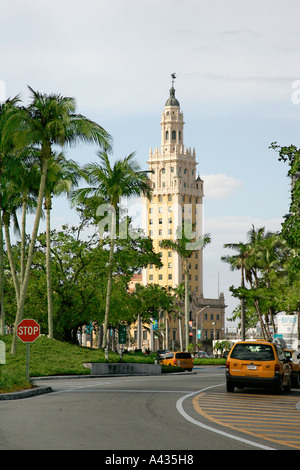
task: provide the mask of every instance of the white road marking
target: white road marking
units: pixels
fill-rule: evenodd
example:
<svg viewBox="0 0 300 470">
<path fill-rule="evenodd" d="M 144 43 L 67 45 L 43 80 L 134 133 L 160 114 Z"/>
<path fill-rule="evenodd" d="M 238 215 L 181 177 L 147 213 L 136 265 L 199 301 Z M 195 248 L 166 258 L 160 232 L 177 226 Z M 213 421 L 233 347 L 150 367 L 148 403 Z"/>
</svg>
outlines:
<svg viewBox="0 0 300 470">
<path fill-rule="evenodd" d="M 194 395 L 198 394 L 209 389 L 225 385 L 220 383 L 219 385 L 215 385 L 199 390 L 200 391 L 190 393 L 182 397 L 177 401 L 176 406 L 178 412 L 187 420 L 193 424 L 197 426 L 207 430 L 231 439 L 236 440 L 255 447 L 266 450 L 276 450 L 274 448 L 260 444 L 250 440 L 242 438 L 215 428 L 206 425 L 196 420 L 190 416 L 184 411 L 183 406 L 183 402 Z"/>
</svg>

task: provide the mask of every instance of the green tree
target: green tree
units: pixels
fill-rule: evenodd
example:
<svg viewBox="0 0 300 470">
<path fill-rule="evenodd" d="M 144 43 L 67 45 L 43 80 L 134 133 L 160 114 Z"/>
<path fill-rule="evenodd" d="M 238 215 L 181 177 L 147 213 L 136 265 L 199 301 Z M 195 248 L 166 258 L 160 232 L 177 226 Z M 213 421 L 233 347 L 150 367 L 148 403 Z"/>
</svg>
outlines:
<svg viewBox="0 0 300 470">
<path fill-rule="evenodd" d="M 169 249 L 178 253 L 182 261 L 185 287 L 185 347 L 187 348 L 189 341 L 189 327 L 188 329 L 189 321 L 189 276 L 188 261 L 192 253 L 201 249 L 211 242 L 211 238 L 209 234 L 205 234 L 201 236 L 193 233 L 193 225 L 187 220 L 186 220 L 183 228 L 178 227 L 177 232 L 177 236 L 175 240 L 164 239 L 161 243 L 161 247 L 165 249 Z"/>
<path fill-rule="evenodd" d="M 49 160 L 51 159 L 53 145 L 58 145 L 62 146 L 66 145 L 75 144 L 79 142 L 92 142 L 102 146 L 104 145 L 108 146 L 110 141 L 110 136 L 101 126 L 81 115 L 75 113 L 76 106 L 74 98 L 64 97 L 58 94 L 42 94 L 29 87 L 32 99 L 31 102 L 24 112 L 23 119 L 23 126 L 15 135 L 15 142 L 20 149 L 33 145 L 39 146 L 40 152 L 40 158 L 41 176 L 35 217 L 24 276 L 20 290 L 20 299 L 17 312 L 15 326 L 22 320 L 31 267 L 35 244 L 37 236 L 46 184 Z M 12 344 L 12 354 L 16 353 L 16 327 Z"/>
<path fill-rule="evenodd" d="M 281 232 L 284 239 L 285 239 L 292 250 L 289 269 L 295 272 L 300 271 L 300 149 L 293 145 L 280 147 L 276 142 L 273 142 L 270 147 L 274 150 L 279 153 L 278 160 L 289 164 L 288 176 L 291 178 L 291 199 L 289 212 L 285 217 L 285 222 L 283 223 Z"/>
<path fill-rule="evenodd" d="M 285 265 L 289 255 L 289 251 L 285 242 L 278 233 L 266 232 L 265 227 L 261 227 L 257 229 L 252 224 L 252 228 L 248 231 L 247 236 L 248 243 L 230 244 L 223 245 L 226 247 L 232 248 L 238 251 L 237 255 L 231 256 L 222 256 L 222 260 L 229 263 L 232 269 L 241 269 L 241 285 L 237 288 L 231 286 L 230 290 L 233 296 L 241 300 L 241 307 L 239 311 L 241 316 L 241 323 L 250 325 L 253 324 L 253 306 L 260 322 L 262 334 L 265 339 L 271 339 L 270 330 L 270 322 L 275 333 L 274 315 L 282 310 L 283 305 L 282 298 L 282 292 L 286 292 L 287 276 Z M 249 317 L 246 322 L 246 312 Z M 250 287 L 246 287 L 246 281 Z"/>
<path fill-rule="evenodd" d="M 107 337 L 110 309 L 112 284 L 114 261 L 115 239 L 117 234 L 116 227 L 117 214 L 119 209 L 120 198 L 140 195 L 141 193 L 150 198 L 151 192 L 146 171 L 141 171 L 139 165 L 135 162 L 133 153 L 121 160 L 116 161 L 112 166 L 106 151 L 97 153 L 100 159 L 100 163 L 90 163 L 84 166 L 83 171 L 90 187 L 78 189 L 74 192 L 73 201 L 78 202 L 82 201 L 88 196 L 99 196 L 109 205 L 110 213 L 110 247 L 109 268 L 107 284 L 105 316 L 104 322 L 103 347 L 107 346 Z"/>
<path fill-rule="evenodd" d="M 230 243 L 224 244 L 224 248 L 228 248 L 236 251 L 238 253 L 235 255 L 226 255 L 221 257 L 221 260 L 229 264 L 231 270 L 241 270 L 241 279 L 240 286 L 242 290 L 244 289 L 245 285 L 245 279 L 246 273 L 249 273 L 248 268 L 247 262 L 249 255 L 249 249 L 247 245 L 241 242 L 237 243 Z M 242 291 L 242 295 L 240 296 L 241 310 L 241 339 L 244 340 L 245 338 L 245 301 L 244 294 Z"/>
<path fill-rule="evenodd" d="M 133 309 L 135 313 L 135 320 L 137 320 L 138 324 L 143 321 L 149 324 L 154 320 L 158 320 L 160 315 L 163 314 L 165 319 L 164 324 L 166 347 L 168 349 L 168 326 L 169 316 L 177 312 L 177 306 L 174 297 L 166 288 L 156 284 L 151 284 L 144 286 L 137 283 L 134 294 L 132 294 L 133 304 Z"/>
<path fill-rule="evenodd" d="M 81 240 L 78 234 L 78 227 L 64 225 L 60 231 L 51 230 L 51 264 L 53 295 L 53 329 L 55 338 L 67 341 L 76 342 L 78 328 L 91 322 L 98 321 L 98 305 L 101 289 L 105 289 L 106 267 L 108 257 L 106 251 L 92 240 Z M 28 289 L 30 295 L 24 311 L 36 296 L 43 300 L 39 302 L 41 315 L 40 319 L 46 331 L 48 330 L 47 311 L 47 271 L 46 266 L 47 236 L 45 232 L 38 236 L 36 249 L 33 259 L 33 268 Z"/>
<path fill-rule="evenodd" d="M 46 257 L 47 288 L 48 310 L 48 334 L 49 338 L 53 338 L 53 316 L 52 293 L 51 266 L 51 228 L 50 217 L 52 206 L 52 199 L 53 195 L 60 195 L 63 193 L 69 194 L 73 187 L 78 185 L 80 169 L 78 165 L 72 160 L 67 160 L 61 152 L 59 155 L 52 157 L 49 161 L 46 184 L 45 191 L 44 207 L 46 212 L 46 238 L 47 242 Z"/>
</svg>

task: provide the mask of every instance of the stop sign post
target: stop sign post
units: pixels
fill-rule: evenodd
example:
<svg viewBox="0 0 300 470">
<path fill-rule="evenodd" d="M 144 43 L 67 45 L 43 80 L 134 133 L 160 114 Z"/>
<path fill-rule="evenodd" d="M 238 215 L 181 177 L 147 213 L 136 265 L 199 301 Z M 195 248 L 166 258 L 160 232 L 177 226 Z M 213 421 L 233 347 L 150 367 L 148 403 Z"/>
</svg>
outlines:
<svg viewBox="0 0 300 470">
<path fill-rule="evenodd" d="M 39 336 L 40 334 L 40 327 L 38 323 L 33 319 L 23 319 L 17 326 L 17 330 L 16 334 L 20 340 L 27 344 L 27 350 L 26 373 L 26 377 L 28 381 L 29 379 L 29 351 L 30 343 L 34 342 Z"/>
</svg>

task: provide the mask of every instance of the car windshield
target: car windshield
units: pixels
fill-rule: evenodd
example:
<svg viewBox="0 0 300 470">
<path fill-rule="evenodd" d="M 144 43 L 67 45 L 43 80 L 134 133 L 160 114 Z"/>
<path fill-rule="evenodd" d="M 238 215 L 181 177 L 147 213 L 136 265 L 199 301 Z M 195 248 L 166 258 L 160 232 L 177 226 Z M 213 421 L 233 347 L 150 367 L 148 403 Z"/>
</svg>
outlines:
<svg viewBox="0 0 300 470">
<path fill-rule="evenodd" d="M 231 354 L 231 358 L 242 360 L 263 361 L 267 361 L 274 360 L 274 354 L 273 349 L 271 345 L 263 344 L 252 343 L 246 344 L 245 342 L 241 344 L 236 344 Z"/>
<path fill-rule="evenodd" d="M 190 353 L 182 352 L 178 352 L 180 353 L 176 353 L 176 358 L 179 359 L 187 359 L 191 358 L 191 354 Z"/>
</svg>

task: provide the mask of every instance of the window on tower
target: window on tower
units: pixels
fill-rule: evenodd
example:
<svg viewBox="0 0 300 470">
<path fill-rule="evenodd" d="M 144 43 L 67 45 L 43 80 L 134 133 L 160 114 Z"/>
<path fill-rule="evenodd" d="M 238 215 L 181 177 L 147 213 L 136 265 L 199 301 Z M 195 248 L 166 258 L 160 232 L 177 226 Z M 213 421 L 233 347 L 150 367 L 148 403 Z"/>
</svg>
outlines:
<svg viewBox="0 0 300 470">
<path fill-rule="evenodd" d="M 172 132 L 172 140 L 176 140 L 176 132 L 174 129 Z"/>
</svg>

